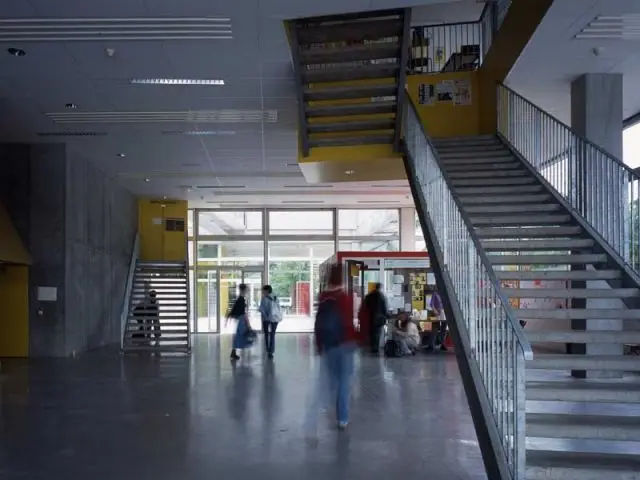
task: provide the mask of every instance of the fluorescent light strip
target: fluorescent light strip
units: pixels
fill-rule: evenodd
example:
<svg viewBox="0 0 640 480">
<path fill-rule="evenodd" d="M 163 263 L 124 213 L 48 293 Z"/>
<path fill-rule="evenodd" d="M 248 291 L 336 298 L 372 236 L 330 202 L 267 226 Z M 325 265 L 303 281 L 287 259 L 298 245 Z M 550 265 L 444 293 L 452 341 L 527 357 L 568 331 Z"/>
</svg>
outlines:
<svg viewBox="0 0 640 480">
<path fill-rule="evenodd" d="M 223 79 L 181 79 L 177 78 L 173 79 L 169 78 L 137 78 L 130 81 L 132 84 L 155 85 L 214 85 L 221 86 L 225 84 Z"/>
<path fill-rule="evenodd" d="M 204 189 L 245 189 L 246 187 L 247 186 L 235 185 L 233 186 L 196 186 L 196 188 L 201 190 Z"/>
<path fill-rule="evenodd" d="M 290 204 L 292 205 L 297 204 L 302 205 L 319 204 L 323 204 L 326 202 L 322 201 L 283 201 L 280 203 L 285 204 Z"/>
<path fill-rule="evenodd" d="M 162 134 L 165 135 L 174 135 L 197 136 L 225 136 L 234 135 L 237 133 L 234 131 L 218 131 L 204 130 L 200 130 L 182 131 L 177 130 L 173 131 L 163 131 Z"/>
</svg>

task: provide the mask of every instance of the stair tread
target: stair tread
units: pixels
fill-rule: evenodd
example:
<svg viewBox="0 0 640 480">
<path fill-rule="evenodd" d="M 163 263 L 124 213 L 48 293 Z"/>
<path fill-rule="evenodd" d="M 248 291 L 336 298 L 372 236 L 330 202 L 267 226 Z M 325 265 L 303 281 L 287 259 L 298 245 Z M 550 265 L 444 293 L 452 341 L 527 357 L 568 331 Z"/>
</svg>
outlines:
<svg viewBox="0 0 640 480">
<path fill-rule="evenodd" d="M 554 279 L 580 281 L 581 280 L 597 280 L 616 279 L 621 278 L 622 274 L 619 270 L 572 271 L 568 270 L 560 271 L 514 271 L 503 270 L 495 272 L 498 279 L 511 280 L 537 280 Z"/>
<path fill-rule="evenodd" d="M 394 136 L 393 132 L 388 134 L 371 134 L 355 136 L 327 138 L 316 139 L 312 138 L 309 139 L 309 146 L 312 147 L 347 146 L 356 145 L 369 145 L 374 144 L 381 145 L 393 143 Z"/>
<path fill-rule="evenodd" d="M 629 369 L 629 371 L 640 370 L 640 357 L 616 355 L 574 355 L 564 354 L 536 353 L 533 360 L 528 361 L 526 365 L 528 369 L 545 369 L 558 370 L 577 369 L 600 370 L 612 370 L 619 371 Z"/>
<path fill-rule="evenodd" d="M 640 296 L 640 289 L 634 288 L 626 288 L 620 289 L 608 288 L 597 289 L 591 288 L 577 289 L 559 289 L 555 288 L 503 288 L 503 293 L 508 296 L 512 297 L 527 298 L 553 298 L 557 299 L 572 298 L 631 298 Z"/>
<path fill-rule="evenodd" d="M 594 330 L 581 331 L 577 330 L 542 330 L 532 329 L 527 327 L 525 330 L 525 335 L 530 342 L 548 342 L 571 343 L 632 343 L 630 344 L 640 343 L 640 331 L 628 331 L 620 330 L 616 331 Z M 596 342 L 593 338 L 598 339 Z"/>
<path fill-rule="evenodd" d="M 558 381 L 538 380 L 527 379 L 527 400 L 535 400 L 543 402 L 556 401 L 585 403 L 586 402 L 597 402 L 609 404 L 635 404 L 640 402 L 640 382 L 631 382 L 623 380 L 607 381 L 588 379 L 574 379 L 570 378 Z"/>
<path fill-rule="evenodd" d="M 401 45 L 399 41 L 393 42 L 384 42 L 324 48 L 314 48 L 301 50 L 299 57 L 300 62 L 305 65 L 335 63 L 359 61 L 390 58 L 395 58 L 399 57 L 401 50 Z"/>
<path fill-rule="evenodd" d="M 370 65 L 358 67 L 309 70 L 302 73 L 305 83 L 317 83 L 360 80 L 378 78 L 394 78 L 399 70 L 399 64 L 381 64 L 379 65 Z"/>
<path fill-rule="evenodd" d="M 475 225 L 483 225 L 490 224 L 498 226 L 503 225 L 507 225 L 517 227 L 528 227 L 551 224 L 552 225 L 566 224 L 572 221 L 572 217 L 567 214 L 546 214 L 532 213 L 526 215 L 520 214 L 516 215 L 502 214 L 479 216 L 475 214 L 470 215 L 471 222 Z"/>
<path fill-rule="evenodd" d="M 553 265 L 572 264 L 585 264 L 602 263 L 607 261 L 607 256 L 604 254 L 553 254 L 511 255 L 490 254 L 489 258 L 492 263 L 497 265 L 534 264 L 549 264 Z"/>
<path fill-rule="evenodd" d="M 496 252 L 517 251 L 554 251 L 563 248 L 584 248 L 586 249 L 595 246 L 595 241 L 591 239 L 583 239 L 577 238 L 575 239 L 534 239 L 512 240 L 482 239 L 481 243 L 484 249 Z"/>
<path fill-rule="evenodd" d="M 527 450 L 527 465 L 526 480 L 550 479 L 559 480 L 574 480 L 578 478 L 582 480 L 630 480 L 638 477 L 637 473 L 640 469 L 640 457 L 632 454 L 621 454 L 601 452 L 571 452 L 561 451 Z"/>
<path fill-rule="evenodd" d="M 308 117 L 333 116 L 366 115 L 370 114 L 387 113 L 395 113 L 398 104 L 394 101 L 371 102 L 355 104 L 341 105 L 317 105 L 312 106 L 308 105 L 304 108 Z"/>
<path fill-rule="evenodd" d="M 390 84 L 354 86 L 342 87 L 331 87 L 305 88 L 304 95 L 306 101 L 336 100 L 366 98 L 386 96 L 395 96 L 397 92 L 397 84 Z"/>
<path fill-rule="evenodd" d="M 539 227 L 535 226 L 533 227 L 491 227 L 477 228 L 476 232 L 479 236 L 490 235 L 502 235 L 501 238 L 505 239 L 519 237 L 530 238 L 544 236 L 550 237 L 557 236 L 574 236 L 583 232 L 580 226 L 567 226 L 557 227 L 549 226 Z"/>
<path fill-rule="evenodd" d="M 555 319 L 559 320 L 564 319 L 615 319 L 636 320 L 640 319 L 640 310 L 636 309 L 616 309 L 614 308 L 608 309 L 586 308 L 588 309 L 570 308 L 563 309 L 553 308 L 546 309 L 544 308 L 526 308 L 524 309 L 513 309 L 514 314 L 519 318 L 526 319 Z"/>
<path fill-rule="evenodd" d="M 474 195 L 457 195 L 463 205 L 502 205 L 500 204 L 511 205 L 514 203 L 531 204 L 543 204 L 547 201 L 554 199 L 550 194 L 542 193 L 543 194 L 515 195 L 507 193 L 508 194 L 494 194 L 490 197 Z"/>
<path fill-rule="evenodd" d="M 359 28 L 354 28 L 354 22 L 346 22 L 327 25 L 307 26 L 297 29 L 298 44 L 328 43 L 340 41 L 360 42 L 395 36 L 400 36 L 402 33 L 402 20 L 395 18 L 390 19 L 359 21 L 357 27 Z"/>
<path fill-rule="evenodd" d="M 356 121 L 332 122 L 314 122 L 308 124 L 308 130 L 310 134 L 319 133 L 352 132 L 354 131 L 383 130 L 395 128 L 396 121 L 395 118 L 377 118 L 375 119 Z"/>
</svg>

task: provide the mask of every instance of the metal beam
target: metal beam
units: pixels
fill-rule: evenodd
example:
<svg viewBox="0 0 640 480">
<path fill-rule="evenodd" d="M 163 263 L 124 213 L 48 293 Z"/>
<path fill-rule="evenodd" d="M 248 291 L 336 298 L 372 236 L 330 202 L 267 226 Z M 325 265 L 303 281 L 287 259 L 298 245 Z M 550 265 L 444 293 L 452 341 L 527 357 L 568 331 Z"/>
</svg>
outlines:
<svg viewBox="0 0 640 480">
<path fill-rule="evenodd" d="M 404 104 L 406 96 L 406 91 L 405 87 L 407 67 L 410 42 L 411 8 L 404 9 L 403 24 L 403 31 L 401 39 L 400 66 L 397 78 L 397 92 L 396 96 L 397 108 L 396 120 L 393 145 L 396 152 L 400 152 L 401 148 L 402 124 Z"/>
</svg>

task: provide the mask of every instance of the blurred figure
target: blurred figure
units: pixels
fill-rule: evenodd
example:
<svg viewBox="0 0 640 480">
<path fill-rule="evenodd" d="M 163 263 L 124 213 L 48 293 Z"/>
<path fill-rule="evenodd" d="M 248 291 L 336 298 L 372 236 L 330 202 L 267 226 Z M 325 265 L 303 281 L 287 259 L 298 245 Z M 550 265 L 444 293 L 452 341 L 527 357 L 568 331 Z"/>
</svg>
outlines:
<svg viewBox="0 0 640 480">
<path fill-rule="evenodd" d="M 433 322 L 429 345 L 428 344 L 427 350 L 433 350 L 439 344 L 441 350 L 446 351 L 447 349 L 445 344 L 446 330 L 447 329 L 446 320 L 442 298 L 439 293 L 437 286 L 434 286 L 433 293 L 431 298 L 430 307 L 433 312 L 437 316 L 438 320 Z"/>
<path fill-rule="evenodd" d="M 393 329 L 392 336 L 393 340 L 399 343 L 400 349 L 402 355 L 415 355 L 420 343 L 420 336 L 419 329 L 416 323 L 410 319 L 408 313 L 403 313 L 396 321 Z"/>
<path fill-rule="evenodd" d="M 265 285 L 262 289 L 262 297 L 259 308 L 261 316 L 265 345 L 265 351 L 270 359 L 274 358 L 275 348 L 275 337 L 278 324 L 282 319 L 281 309 L 277 298 L 273 295 L 273 291 L 271 285 Z"/>
<path fill-rule="evenodd" d="M 349 421 L 349 408 L 352 378 L 354 367 L 354 355 L 356 347 L 356 333 L 353 322 L 353 300 L 344 290 L 342 286 L 342 273 L 340 265 L 334 265 L 331 270 L 328 281 L 328 288 L 319 294 L 319 303 L 315 323 L 315 340 L 318 353 L 323 356 L 329 378 L 331 393 L 335 401 L 338 425 L 339 429 L 345 429 Z"/>
<path fill-rule="evenodd" d="M 233 340 L 233 347 L 230 356 L 231 360 L 234 361 L 241 359 L 237 353 L 238 349 L 248 349 L 252 344 L 251 334 L 252 332 L 249 322 L 247 311 L 247 303 L 245 297 L 248 291 L 248 288 L 246 284 L 239 284 L 239 294 L 233 305 L 227 317 L 227 324 L 231 317 L 237 321 L 236 331 Z"/>
<path fill-rule="evenodd" d="M 369 339 L 372 354 L 377 355 L 379 350 L 381 334 L 388 317 L 388 309 L 386 300 L 381 288 L 381 284 L 376 282 L 374 289 L 365 296 L 364 303 L 367 314 L 369 318 Z"/>
</svg>

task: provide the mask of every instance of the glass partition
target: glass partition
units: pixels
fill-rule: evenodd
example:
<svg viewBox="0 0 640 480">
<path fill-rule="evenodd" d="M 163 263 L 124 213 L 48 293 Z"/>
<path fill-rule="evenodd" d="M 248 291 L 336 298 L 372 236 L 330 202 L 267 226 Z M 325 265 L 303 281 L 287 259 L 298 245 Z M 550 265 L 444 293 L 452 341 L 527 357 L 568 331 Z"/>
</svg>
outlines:
<svg viewBox="0 0 640 480">
<path fill-rule="evenodd" d="M 311 210 L 307 211 L 297 210 L 288 210 L 284 211 L 269 211 L 269 235 L 283 236 L 294 235 L 305 235 L 314 236 L 321 235 L 334 236 L 334 212 L 331 210 Z"/>
<path fill-rule="evenodd" d="M 198 236 L 259 236 L 263 234 L 263 211 L 207 211 L 199 212 L 198 223 Z"/>
</svg>

